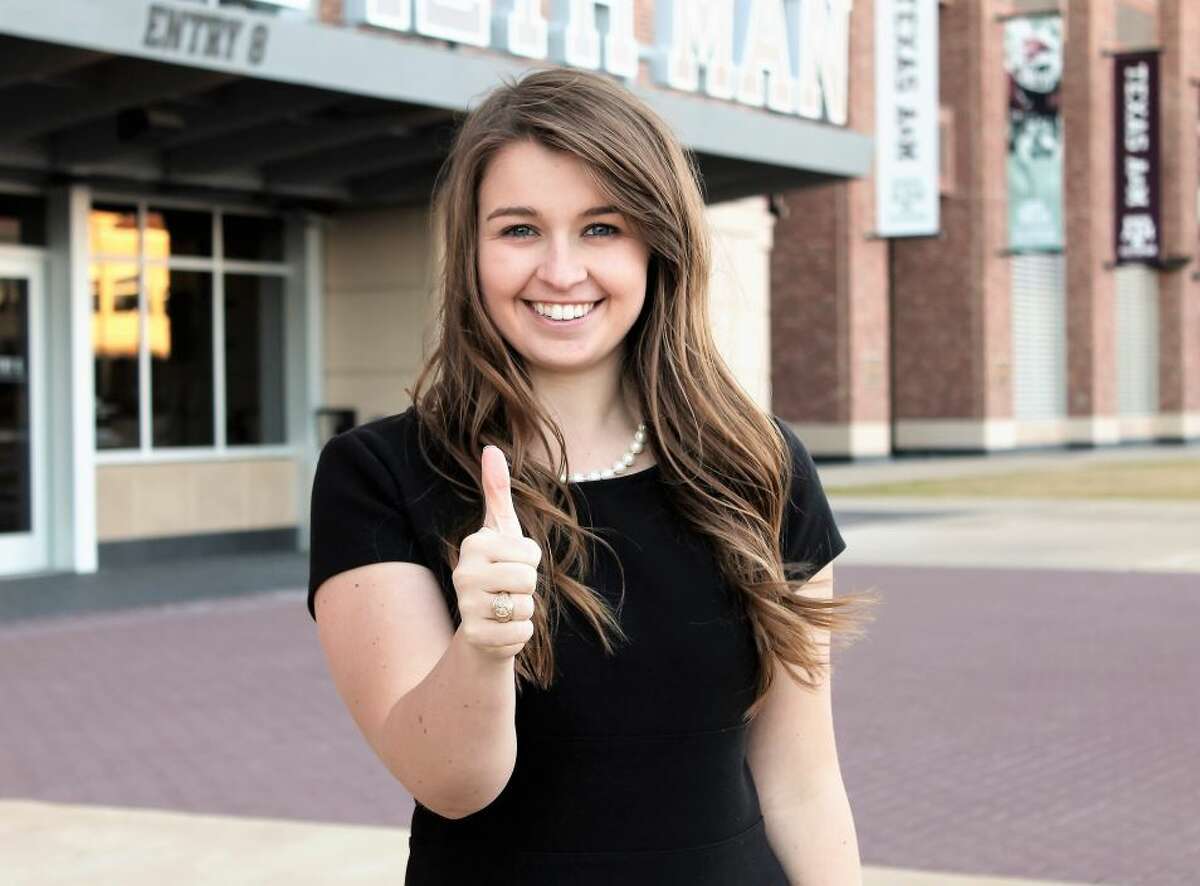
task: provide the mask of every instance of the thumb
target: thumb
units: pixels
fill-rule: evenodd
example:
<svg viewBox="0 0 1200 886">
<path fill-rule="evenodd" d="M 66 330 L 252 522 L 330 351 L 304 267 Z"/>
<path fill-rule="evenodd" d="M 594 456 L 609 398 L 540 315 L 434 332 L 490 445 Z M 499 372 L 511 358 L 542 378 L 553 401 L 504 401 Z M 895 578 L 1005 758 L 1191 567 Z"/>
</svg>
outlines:
<svg viewBox="0 0 1200 886">
<path fill-rule="evenodd" d="M 503 452 L 498 447 L 489 444 L 483 448 L 481 468 L 483 490 L 485 501 L 485 516 L 484 525 L 506 535 L 521 538 L 523 534 L 512 498 L 508 464 Z"/>
</svg>

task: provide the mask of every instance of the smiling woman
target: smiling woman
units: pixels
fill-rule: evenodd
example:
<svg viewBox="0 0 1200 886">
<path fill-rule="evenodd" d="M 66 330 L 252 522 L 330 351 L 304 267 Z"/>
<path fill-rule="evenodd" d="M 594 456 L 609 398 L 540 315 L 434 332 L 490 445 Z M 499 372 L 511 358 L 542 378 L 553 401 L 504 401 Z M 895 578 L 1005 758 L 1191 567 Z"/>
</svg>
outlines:
<svg viewBox="0 0 1200 886">
<path fill-rule="evenodd" d="M 534 387 L 545 387 L 544 378 L 568 369 L 599 389 L 607 379 L 619 378 L 624 339 L 643 308 L 650 251 L 645 241 L 634 232 L 615 205 L 609 204 L 584 163 L 572 154 L 550 150 L 533 139 L 512 142 L 499 149 L 489 162 L 479 190 L 480 233 L 479 252 L 480 286 L 487 312 L 507 342 L 522 356 Z M 527 220 L 513 225 L 514 217 Z"/>
<path fill-rule="evenodd" d="M 551 67 L 497 89 L 464 119 L 435 192 L 437 233 L 443 241 L 436 342 L 413 387 L 411 409 L 335 437 L 322 454 L 314 481 L 309 600 L 340 694 L 383 763 L 415 796 L 406 886 L 584 886 L 686 883 L 690 886 L 782 886 L 799 881 L 857 883 L 858 850 L 834 747 L 824 647 L 831 631 L 852 629 L 851 598 L 833 599 L 832 562 L 845 548 L 809 453 L 794 431 L 745 395 L 717 352 L 708 315 L 709 235 L 696 169 L 672 132 L 637 97 L 601 76 Z"/>
</svg>

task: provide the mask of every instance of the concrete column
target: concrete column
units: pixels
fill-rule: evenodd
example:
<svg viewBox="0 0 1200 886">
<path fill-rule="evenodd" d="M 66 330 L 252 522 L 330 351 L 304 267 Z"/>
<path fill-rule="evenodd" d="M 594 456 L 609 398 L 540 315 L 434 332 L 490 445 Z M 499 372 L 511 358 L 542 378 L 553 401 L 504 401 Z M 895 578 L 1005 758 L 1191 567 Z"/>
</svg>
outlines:
<svg viewBox="0 0 1200 886">
<path fill-rule="evenodd" d="M 1011 328 L 1009 267 L 1003 253 L 1007 245 L 1006 158 L 1007 95 L 1003 59 L 1003 24 L 995 18 L 1007 5 L 992 0 L 942 5 L 939 26 L 940 101 L 948 114 L 948 136 L 943 147 L 942 167 L 946 178 L 941 206 L 942 231 L 939 237 L 894 240 L 891 245 L 895 351 L 894 370 L 897 451 L 984 451 L 1012 447 Z"/>
<path fill-rule="evenodd" d="M 1162 214 L 1164 254 L 1191 258 L 1183 267 L 1160 274 L 1160 306 L 1159 439 L 1175 441 L 1200 441 L 1200 279 L 1200 263 L 1197 259 L 1197 196 L 1200 185 L 1200 153 L 1197 148 L 1200 61 L 1195 50 L 1200 43 L 1200 9 L 1194 0 L 1160 0 L 1160 30 L 1162 37 L 1160 116 L 1161 114 Z"/>
<path fill-rule="evenodd" d="M 1064 70 L 1061 90 L 1064 120 L 1064 215 L 1066 259 L 1068 443 L 1086 446 L 1116 442 L 1119 438 L 1116 372 L 1115 283 L 1112 268 L 1105 265 L 1113 260 L 1114 167 L 1113 96 L 1113 60 L 1106 52 L 1116 47 L 1116 2 L 1087 0 L 1067 0 L 1065 14 Z"/>
<path fill-rule="evenodd" d="M 706 213 L 712 233 L 712 274 L 709 290 L 709 306 L 713 334 L 722 357 L 744 390 L 764 409 L 770 409 L 770 378 L 769 315 L 770 293 L 769 269 L 775 219 L 769 211 L 767 199 L 761 195 L 709 205 Z"/>
<path fill-rule="evenodd" d="M 790 191 L 782 195 L 771 261 L 771 353 L 772 411 L 792 425 L 814 455 L 854 457 L 887 455 L 890 451 L 889 426 L 888 282 L 887 243 L 869 238 L 874 224 L 874 192 L 871 180 L 855 180 Z M 855 3 L 851 14 L 849 128 L 869 134 L 874 132 L 873 3 Z"/>
</svg>

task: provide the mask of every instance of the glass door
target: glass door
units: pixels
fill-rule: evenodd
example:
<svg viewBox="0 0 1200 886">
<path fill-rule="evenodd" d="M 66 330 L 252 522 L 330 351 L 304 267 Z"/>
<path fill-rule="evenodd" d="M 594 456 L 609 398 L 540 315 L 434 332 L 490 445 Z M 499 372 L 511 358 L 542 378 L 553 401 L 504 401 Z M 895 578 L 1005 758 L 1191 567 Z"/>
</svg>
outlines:
<svg viewBox="0 0 1200 886">
<path fill-rule="evenodd" d="M 0 574 L 16 574 L 47 569 L 48 547 L 43 448 L 44 412 L 41 399 L 43 387 L 41 324 L 42 290 L 42 260 L 35 258 L 5 256 L 0 252 Z"/>
</svg>

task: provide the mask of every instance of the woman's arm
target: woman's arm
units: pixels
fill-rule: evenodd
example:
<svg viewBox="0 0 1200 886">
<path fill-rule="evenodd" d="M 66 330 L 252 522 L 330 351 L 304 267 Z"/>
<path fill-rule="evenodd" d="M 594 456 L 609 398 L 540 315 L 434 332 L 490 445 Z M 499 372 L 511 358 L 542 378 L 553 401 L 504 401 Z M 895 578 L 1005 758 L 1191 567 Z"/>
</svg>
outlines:
<svg viewBox="0 0 1200 886">
<path fill-rule="evenodd" d="M 826 788 L 788 807 L 780 808 L 764 814 L 767 837 L 793 886 L 862 886 L 862 873 L 852 813 L 842 781 L 839 775 L 832 778 Z"/>
<path fill-rule="evenodd" d="M 406 562 L 386 562 L 362 566 L 331 577 L 321 586 L 315 599 L 318 631 L 335 687 L 376 755 L 418 802 L 445 818 L 460 818 L 482 809 L 498 796 L 510 778 L 516 758 L 514 661 L 484 657 L 463 638 L 461 626 L 456 630 L 434 574 L 426 567 Z"/>
<path fill-rule="evenodd" d="M 768 839 L 793 886 L 860 886 L 862 878 L 856 832 L 837 757 L 828 674 L 817 691 L 802 688 L 781 665 L 764 705 L 750 727 L 748 759 L 762 808 Z M 830 599 L 833 593 L 832 564 L 828 564 L 804 585 L 805 596 Z M 828 654 L 829 632 L 816 631 L 820 652 Z"/>
</svg>

